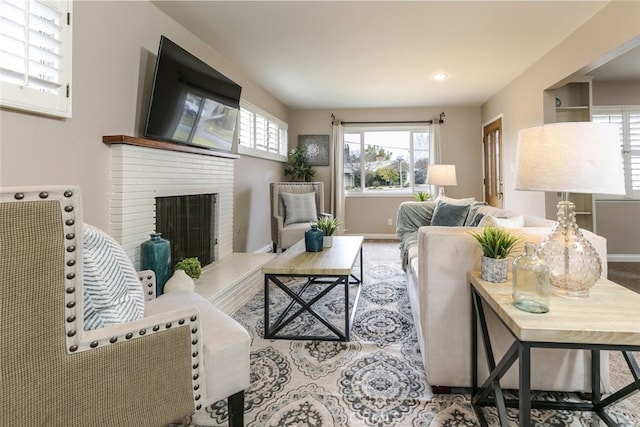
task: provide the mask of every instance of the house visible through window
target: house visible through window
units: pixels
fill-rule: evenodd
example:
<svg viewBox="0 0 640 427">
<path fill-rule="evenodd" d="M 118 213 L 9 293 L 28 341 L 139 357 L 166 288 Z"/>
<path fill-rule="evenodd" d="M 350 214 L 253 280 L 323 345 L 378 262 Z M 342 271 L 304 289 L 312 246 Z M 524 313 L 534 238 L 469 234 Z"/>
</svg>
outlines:
<svg viewBox="0 0 640 427">
<path fill-rule="evenodd" d="M 426 174 L 429 161 L 429 151 L 430 139 L 428 127 L 392 128 L 349 128 L 344 131 L 344 182 L 346 194 L 369 193 L 395 193 L 400 192 L 411 193 L 417 191 L 429 191 L 429 187 L 426 183 Z"/>
<path fill-rule="evenodd" d="M 72 1 L 46 1 L 0 0 L 0 104 L 7 107 L 61 117 L 71 117 L 71 98 L 70 94 L 71 70 L 71 15 Z"/>
<path fill-rule="evenodd" d="M 592 122 L 611 123 L 617 124 L 620 128 L 621 138 L 621 148 L 623 155 L 623 165 L 625 174 L 626 198 L 640 200 L 640 106 L 594 107 L 593 108 Z M 611 196 L 598 196 L 599 199 L 612 197 Z"/>
<path fill-rule="evenodd" d="M 288 150 L 288 125 L 284 122 L 274 117 L 245 101 L 241 99 L 238 153 L 275 160 L 286 161 Z"/>
</svg>

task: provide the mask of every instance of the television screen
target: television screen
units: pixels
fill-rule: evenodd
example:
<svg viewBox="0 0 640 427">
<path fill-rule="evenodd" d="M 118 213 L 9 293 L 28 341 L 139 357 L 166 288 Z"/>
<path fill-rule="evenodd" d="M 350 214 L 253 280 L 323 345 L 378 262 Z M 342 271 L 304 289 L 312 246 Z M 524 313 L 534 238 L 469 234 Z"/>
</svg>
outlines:
<svg viewBox="0 0 640 427">
<path fill-rule="evenodd" d="M 144 133 L 145 137 L 230 152 L 236 129 L 241 87 L 162 35 L 158 53 L 147 120 Z"/>
</svg>

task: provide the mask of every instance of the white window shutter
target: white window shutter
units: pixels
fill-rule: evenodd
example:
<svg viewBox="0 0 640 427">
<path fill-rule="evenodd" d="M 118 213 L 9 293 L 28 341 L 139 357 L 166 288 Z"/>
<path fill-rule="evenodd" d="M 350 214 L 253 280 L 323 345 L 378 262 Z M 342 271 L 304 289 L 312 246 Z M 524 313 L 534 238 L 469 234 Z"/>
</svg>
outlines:
<svg viewBox="0 0 640 427">
<path fill-rule="evenodd" d="M 72 55 L 72 36 L 71 23 L 72 1 L 0 0 L 0 105 L 7 107 L 60 117 L 71 118 L 71 96 L 70 92 Z"/>
</svg>

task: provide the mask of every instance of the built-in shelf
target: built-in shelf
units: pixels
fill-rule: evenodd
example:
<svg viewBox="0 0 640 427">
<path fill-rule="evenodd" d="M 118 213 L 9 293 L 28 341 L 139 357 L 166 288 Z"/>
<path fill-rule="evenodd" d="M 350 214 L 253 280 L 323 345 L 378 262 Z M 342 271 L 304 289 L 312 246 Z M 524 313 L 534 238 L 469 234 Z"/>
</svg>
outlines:
<svg viewBox="0 0 640 427">
<path fill-rule="evenodd" d="M 199 147 L 149 139 L 124 135 L 109 135 L 107 136 L 103 136 L 103 143 L 110 145 L 115 144 L 123 144 L 139 146 L 158 149 L 181 152 L 204 155 L 209 156 L 229 158 L 234 159 L 238 159 L 240 156 L 236 154 L 202 148 Z"/>
</svg>

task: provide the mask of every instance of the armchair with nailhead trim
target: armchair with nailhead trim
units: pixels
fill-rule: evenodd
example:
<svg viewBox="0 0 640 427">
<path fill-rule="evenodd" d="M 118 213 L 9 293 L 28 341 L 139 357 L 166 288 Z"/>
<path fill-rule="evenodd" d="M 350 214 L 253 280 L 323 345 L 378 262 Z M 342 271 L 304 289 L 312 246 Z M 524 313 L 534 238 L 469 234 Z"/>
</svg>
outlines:
<svg viewBox="0 0 640 427">
<path fill-rule="evenodd" d="M 93 426 L 119 425 L 164 426 L 222 399 L 228 398 L 228 417 L 230 426 L 243 426 L 244 389 L 249 385 L 249 335 L 243 327 L 193 292 L 179 291 L 155 298 L 153 271 L 139 272 L 139 278 L 145 291 L 144 318 L 86 331 L 83 326 L 82 221 L 79 187 L 50 187 L 43 188 L 0 188 L 0 396 L 0 421 L 4 425 Z"/>
</svg>

